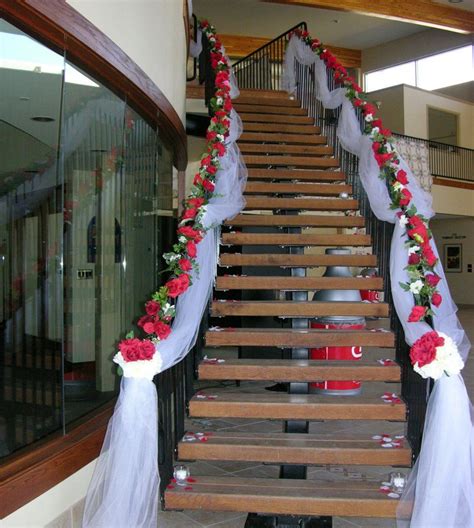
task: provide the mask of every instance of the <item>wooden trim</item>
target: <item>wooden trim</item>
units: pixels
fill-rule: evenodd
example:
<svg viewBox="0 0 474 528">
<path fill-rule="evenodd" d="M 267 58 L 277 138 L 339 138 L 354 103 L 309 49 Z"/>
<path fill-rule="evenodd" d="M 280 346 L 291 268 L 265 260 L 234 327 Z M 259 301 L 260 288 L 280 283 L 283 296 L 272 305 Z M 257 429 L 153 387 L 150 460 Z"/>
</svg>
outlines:
<svg viewBox="0 0 474 528">
<path fill-rule="evenodd" d="M 0 0 L 0 15 L 32 36 L 56 50 L 61 51 L 65 50 L 69 60 L 103 83 L 121 97 L 152 125 L 159 128 L 160 134 L 167 146 L 174 151 L 174 166 L 179 170 L 185 170 L 187 163 L 187 140 L 184 127 L 178 115 L 166 97 L 145 72 L 109 38 L 83 16 L 63 0 Z"/>
<path fill-rule="evenodd" d="M 269 43 L 272 39 L 265 37 L 248 36 L 229 34 L 221 34 L 220 37 L 226 49 L 226 51 L 230 57 L 239 59 L 245 57 L 257 49 Z M 333 46 L 329 44 L 326 46 L 336 55 L 343 66 L 353 68 L 361 68 L 361 50 Z"/>
<path fill-rule="evenodd" d="M 0 468 L 0 520 L 47 491 L 98 457 L 105 435 L 108 422 L 113 413 L 115 399 L 102 407 L 91 417 L 90 415 L 68 433 L 64 435 L 60 432 L 51 435 L 46 439 L 24 449 L 6 461 Z"/>
<path fill-rule="evenodd" d="M 407 0 L 387 1 L 359 0 L 261 0 L 265 2 L 281 4 L 351 12 L 359 14 L 417 24 L 423 26 L 467 34 L 474 32 L 474 13 L 469 11 L 433 2 L 429 0 Z"/>
<path fill-rule="evenodd" d="M 451 187 L 465 189 L 474 190 L 474 182 L 468 182 L 438 177 L 433 177 L 433 184 L 436 185 Z"/>
</svg>

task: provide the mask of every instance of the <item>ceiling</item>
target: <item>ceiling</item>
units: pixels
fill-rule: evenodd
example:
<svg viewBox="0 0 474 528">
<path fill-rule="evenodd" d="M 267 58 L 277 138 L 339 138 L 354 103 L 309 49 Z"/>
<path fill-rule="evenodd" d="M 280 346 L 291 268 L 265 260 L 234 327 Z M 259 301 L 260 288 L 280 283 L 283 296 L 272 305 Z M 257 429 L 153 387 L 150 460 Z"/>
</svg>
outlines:
<svg viewBox="0 0 474 528">
<path fill-rule="evenodd" d="M 267 37 L 275 37 L 301 21 L 307 21 L 309 33 L 321 40 L 335 46 L 359 49 L 364 49 L 427 30 L 414 24 L 395 21 L 351 13 L 322 9 L 267 3 L 256 0 L 194 0 L 193 4 L 194 12 L 199 18 L 208 18 L 218 29 L 219 33 Z M 470 2 L 474 0 L 464 0 Z"/>
</svg>

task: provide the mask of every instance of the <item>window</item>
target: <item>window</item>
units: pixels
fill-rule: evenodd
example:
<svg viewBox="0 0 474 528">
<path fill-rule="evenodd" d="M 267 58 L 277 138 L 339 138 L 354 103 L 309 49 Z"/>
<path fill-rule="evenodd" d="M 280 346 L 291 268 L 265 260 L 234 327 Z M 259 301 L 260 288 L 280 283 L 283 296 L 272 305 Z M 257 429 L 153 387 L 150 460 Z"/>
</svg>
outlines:
<svg viewBox="0 0 474 528">
<path fill-rule="evenodd" d="M 365 91 L 370 92 L 397 85 L 406 84 L 416 86 L 428 90 L 433 90 L 444 87 L 463 83 L 474 80 L 473 59 L 473 45 L 460 48 L 421 59 L 405 63 L 365 74 Z"/>
<path fill-rule="evenodd" d="M 458 115 L 435 108 L 428 107 L 428 137 L 430 140 L 456 146 L 458 143 Z"/>
</svg>

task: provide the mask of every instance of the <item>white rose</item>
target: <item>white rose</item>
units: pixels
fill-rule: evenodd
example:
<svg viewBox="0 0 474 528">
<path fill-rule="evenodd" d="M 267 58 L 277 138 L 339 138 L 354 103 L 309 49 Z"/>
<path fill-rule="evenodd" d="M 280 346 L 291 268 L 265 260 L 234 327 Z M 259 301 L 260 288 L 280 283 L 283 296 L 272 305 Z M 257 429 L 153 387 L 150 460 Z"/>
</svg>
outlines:
<svg viewBox="0 0 474 528">
<path fill-rule="evenodd" d="M 442 377 L 444 373 L 444 369 L 440 362 L 435 360 L 430 363 L 421 367 L 418 366 L 418 361 L 414 366 L 414 370 L 419 374 L 425 379 L 430 377 L 436 380 Z"/>
<path fill-rule="evenodd" d="M 396 190 L 400 190 L 405 188 L 405 185 L 404 185 L 398 181 L 397 181 L 393 184 L 393 188 Z"/>
<path fill-rule="evenodd" d="M 186 237 L 181 235 L 182 236 L 179 236 L 178 240 L 180 241 L 178 242 L 185 243 L 187 242 L 187 238 Z"/>
<path fill-rule="evenodd" d="M 423 287 L 423 283 L 420 279 L 410 284 L 410 291 L 415 294 L 419 294 L 421 290 Z"/>
<path fill-rule="evenodd" d="M 452 338 L 441 332 L 437 333 L 444 338 L 444 345 L 437 347 L 436 352 L 436 359 L 448 376 L 457 375 L 464 367 L 464 363 L 459 353 L 456 345 Z"/>
<path fill-rule="evenodd" d="M 420 246 L 416 245 L 412 246 L 411 245 L 408 249 L 408 255 L 410 255 L 416 253 L 420 250 Z"/>
<path fill-rule="evenodd" d="M 223 104 L 223 100 L 222 97 L 218 97 L 216 100 L 217 105 L 219 105 L 219 106 Z"/>
<path fill-rule="evenodd" d="M 365 121 L 368 122 L 372 122 L 374 119 L 372 114 L 367 114 L 365 117 Z"/>
<path fill-rule="evenodd" d="M 124 377 L 129 378 L 144 378 L 151 381 L 155 375 L 159 373 L 161 370 L 163 363 L 160 353 L 155 350 L 152 360 L 125 361 L 120 351 L 114 356 L 113 361 L 122 367 Z"/>
<path fill-rule="evenodd" d="M 380 130 L 379 127 L 374 127 L 371 131 L 370 135 L 373 137 L 374 136 L 378 134 Z"/>
<path fill-rule="evenodd" d="M 407 217 L 407 216 L 402 214 L 399 218 L 399 224 L 402 228 L 407 225 L 409 221 Z"/>
</svg>

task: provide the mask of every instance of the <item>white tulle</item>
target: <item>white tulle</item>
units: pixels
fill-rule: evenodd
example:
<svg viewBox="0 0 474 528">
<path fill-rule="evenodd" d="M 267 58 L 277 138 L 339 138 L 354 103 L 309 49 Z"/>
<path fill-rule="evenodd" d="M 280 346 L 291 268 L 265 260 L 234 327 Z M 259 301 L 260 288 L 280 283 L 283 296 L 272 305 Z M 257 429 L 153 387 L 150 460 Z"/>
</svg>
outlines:
<svg viewBox="0 0 474 528">
<path fill-rule="evenodd" d="M 401 499 L 397 515 L 399 528 L 474 528 L 474 463 L 473 434 L 474 414 L 461 375 L 449 377 L 445 375 L 436 382 L 428 403 L 421 453 L 409 476 L 407 488 Z M 410 345 L 432 328 L 425 322 L 409 323 L 408 318 L 414 304 L 413 293 L 403 291 L 398 282 L 408 282 L 408 276 L 405 269 L 408 257 L 405 245 L 406 236 L 405 227 L 400 226 L 396 212 L 390 209 L 391 202 L 385 181 L 379 178 L 379 167 L 373 155 L 370 138 L 362 133 L 357 115 L 343 88 L 329 91 L 326 67 L 323 61 L 295 35 L 288 44 L 284 64 L 283 85 L 291 94 L 296 90 L 295 61 L 307 66 L 313 66 L 316 96 L 326 108 L 334 109 L 342 105 L 337 131 L 337 135 L 342 147 L 359 157 L 359 176 L 374 214 L 381 220 L 395 224 L 390 257 L 390 272 L 393 298 L 396 311 L 404 329 L 406 342 Z M 442 278 L 437 288 L 444 299 L 438 308 L 434 308 L 433 325 L 435 329 L 449 335 L 456 344 L 462 359 L 466 361 L 470 348 L 470 343 L 456 315 L 457 308 L 451 296 L 442 266 L 439 260 L 434 271 Z M 406 163 L 400 157 L 400 167 L 407 172 L 412 200 L 420 214 L 430 218 L 434 215 L 431 196 L 422 189 Z M 434 239 L 432 241 L 433 250 L 439 257 Z"/>
<path fill-rule="evenodd" d="M 147 372 L 144 378 L 123 378 L 119 398 L 115 408 L 87 495 L 82 528 L 156 528 L 159 495 L 157 411 L 157 398 L 155 386 Z M 201 222 L 207 230 L 203 239 L 197 246 L 197 269 L 191 272 L 192 285 L 177 299 L 176 314 L 170 336 L 157 345 L 156 352 L 160 360 L 155 362 L 156 374 L 171 367 L 181 361 L 191 349 L 197 339 L 200 323 L 212 293 L 217 267 L 220 226 L 224 220 L 233 217 L 242 210 L 245 204 L 243 193 L 247 178 L 247 170 L 236 142 L 242 132 L 242 122 L 236 112 L 232 109 L 230 130 L 226 145 L 226 154 L 220 159 L 220 167 L 216 175 L 214 196 L 207 205 Z M 238 94 L 235 78 L 231 78 L 231 94 Z"/>
</svg>

